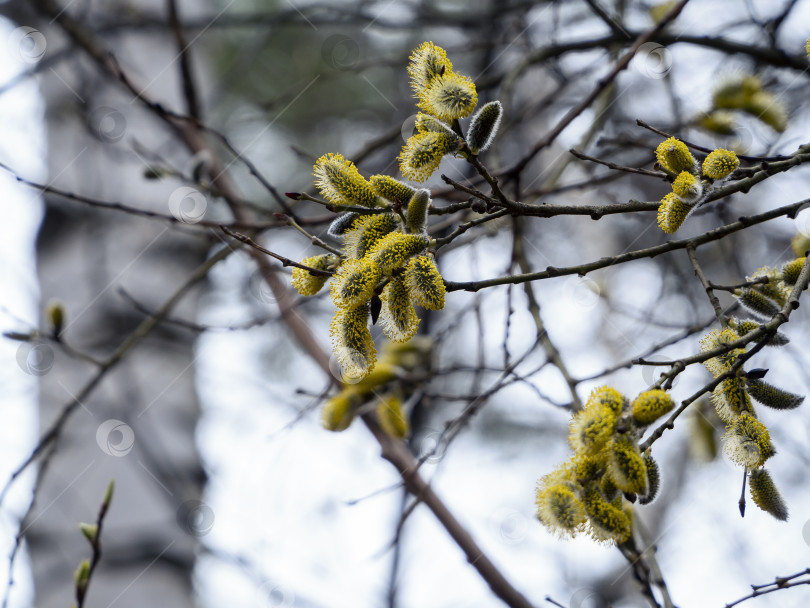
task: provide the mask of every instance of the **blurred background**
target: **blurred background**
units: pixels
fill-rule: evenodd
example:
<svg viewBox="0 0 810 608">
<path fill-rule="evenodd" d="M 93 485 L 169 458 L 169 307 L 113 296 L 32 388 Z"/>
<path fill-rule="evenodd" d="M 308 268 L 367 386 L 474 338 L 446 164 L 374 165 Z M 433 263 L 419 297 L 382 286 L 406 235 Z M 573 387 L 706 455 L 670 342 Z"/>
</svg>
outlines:
<svg viewBox="0 0 810 608">
<path fill-rule="evenodd" d="M 807 29 L 810 1 L 693 0 L 555 140 L 535 156 L 529 152 L 611 69 L 619 57 L 674 4 L 613 0 L 522 2 L 391 1 L 335 2 L 8 0 L 0 3 L 0 229 L 1 423 L 0 591 L 8 608 L 67 606 L 74 600 L 73 572 L 92 553 L 77 524 L 94 521 L 109 480 L 117 485 L 102 537 L 103 554 L 90 586 L 87 606 L 249 607 L 490 606 L 500 603 L 426 507 L 413 508 L 397 471 L 380 457 L 380 446 L 360 422 L 337 434 L 322 429 L 318 410 L 332 382 L 301 347 L 278 311 L 290 306 L 328 353 L 331 301 L 269 288 L 254 259 L 216 226 L 234 221 L 231 207 L 209 175 L 224 165 L 241 205 L 262 225 L 261 244 L 296 261 L 317 251 L 309 239 L 273 214 L 291 209 L 308 232 L 324 239 L 332 214 L 316 204 L 285 199 L 279 192 L 312 191 L 312 164 L 322 154 L 339 151 L 364 173 L 400 176 L 396 159 L 417 115 L 405 69 L 411 49 L 427 39 L 446 49 L 456 71 L 474 78 L 481 103 L 499 98 L 504 104 L 503 128 L 482 159 L 493 173 L 526 161 L 518 178 L 505 182 L 507 194 L 526 203 L 609 204 L 659 200 L 669 189 L 664 181 L 576 159 L 569 148 L 627 166 L 652 169 L 659 136 L 637 125 L 637 119 L 711 149 L 720 145 L 749 156 L 789 154 L 809 140 Z M 412 433 L 406 445 L 424 461 L 420 471 L 511 583 L 538 607 L 549 597 L 569 608 L 647 605 L 620 551 L 586 539 L 556 539 L 534 519 L 535 482 L 567 457 L 572 385 L 582 401 L 594 387 L 610 383 L 630 398 L 654 382 L 660 369 L 628 364 L 639 355 L 664 361 L 693 354 L 715 317 L 684 251 L 591 272 L 516 286 L 448 293 L 446 309 L 423 315 L 420 369 L 405 383 Z M 718 450 L 724 426 L 701 401 L 655 444 L 664 484 L 658 500 L 636 512 L 657 549 L 657 561 L 677 606 L 724 606 L 761 584 L 810 566 L 809 420 L 804 411 L 762 413 L 779 452 L 768 466 L 792 513 L 781 523 L 752 506 L 739 518 L 741 471 Z M 501 219 L 472 229 L 439 252 L 438 263 L 446 281 L 465 281 L 577 264 L 666 242 L 652 211 L 602 216 Z M 793 260 L 789 242 L 798 232 L 810 237 L 810 210 L 748 229 L 698 250 L 710 280 L 731 286 L 760 268 Z M 798 167 L 696 212 L 676 235 L 686 237 L 807 197 L 807 169 Z M 754 367 L 769 368 L 769 381 L 796 393 L 808 393 L 807 310 L 802 306 L 784 329 L 792 343 L 756 355 Z M 767 115 L 719 110 L 713 90 L 754 74 L 771 97 Z M 470 166 L 449 156 L 428 182 L 436 207 L 469 200 L 439 177 L 475 184 Z M 797 587 L 750 601 L 758 606 L 806 606 L 810 587 Z M 683 400 L 712 379 L 701 366 L 681 373 L 671 393 Z M 432 234 L 443 235 L 477 215 L 464 206 L 457 213 L 433 217 Z M 471 403 L 484 405 L 450 444 L 441 431 Z M 57 341 L 45 310 L 60 301 L 67 316 Z M 512 250 L 519 233 L 529 268 L 519 268 Z M 538 345 L 533 300 L 549 341 Z"/>
</svg>

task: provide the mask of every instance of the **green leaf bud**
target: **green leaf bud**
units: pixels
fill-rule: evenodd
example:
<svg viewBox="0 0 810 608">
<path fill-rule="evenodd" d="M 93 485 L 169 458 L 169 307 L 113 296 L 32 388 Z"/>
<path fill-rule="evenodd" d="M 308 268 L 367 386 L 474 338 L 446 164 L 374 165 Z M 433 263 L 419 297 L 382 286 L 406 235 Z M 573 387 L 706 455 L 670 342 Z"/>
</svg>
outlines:
<svg viewBox="0 0 810 608">
<path fill-rule="evenodd" d="M 498 101 L 492 101 L 481 107 L 472 117 L 468 130 L 466 138 L 469 149 L 472 154 L 476 154 L 487 149 L 491 144 L 499 128 L 503 110 L 502 104 Z"/>
<path fill-rule="evenodd" d="M 79 528 L 81 532 L 91 545 L 95 544 L 98 537 L 98 524 L 90 524 L 81 522 L 83 523 L 79 523 Z"/>
<path fill-rule="evenodd" d="M 647 473 L 647 484 L 648 488 L 646 494 L 639 497 L 639 504 L 644 505 L 651 503 L 656 497 L 660 487 L 660 471 L 657 462 L 648 454 L 644 454 L 643 459 Z"/>
<path fill-rule="evenodd" d="M 783 410 L 788 410 L 797 408 L 804 400 L 804 396 L 785 391 L 774 386 L 762 380 L 748 380 L 748 393 L 758 402 L 774 409 Z"/>
</svg>

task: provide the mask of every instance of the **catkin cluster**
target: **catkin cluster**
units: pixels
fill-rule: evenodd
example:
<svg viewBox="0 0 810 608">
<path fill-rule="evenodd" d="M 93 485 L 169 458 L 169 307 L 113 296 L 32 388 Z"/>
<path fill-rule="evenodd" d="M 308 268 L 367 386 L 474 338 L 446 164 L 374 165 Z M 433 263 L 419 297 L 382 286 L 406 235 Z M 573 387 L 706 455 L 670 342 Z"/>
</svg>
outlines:
<svg viewBox="0 0 810 608">
<path fill-rule="evenodd" d="M 486 149 L 495 137 L 502 114 L 502 105 L 496 100 L 481 107 L 472 118 L 465 138 L 458 120 L 471 115 L 477 106 L 478 98 L 475 84 L 466 76 L 456 73 L 444 50 L 430 42 L 425 42 L 415 49 L 409 58 L 408 71 L 411 87 L 418 101 L 417 107 L 422 111 L 417 115 L 415 125 L 416 133 L 408 139 L 399 156 L 400 170 L 405 177 L 420 182 L 425 181 L 438 167 L 444 156 L 461 152 L 475 154 Z"/>
<path fill-rule="evenodd" d="M 536 497 L 537 517 L 549 530 L 563 536 L 574 536 L 584 531 L 597 541 L 623 543 L 630 538 L 632 531 L 632 503 L 638 499 L 641 504 L 647 504 L 655 498 L 660 482 L 658 466 L 649 453 L 641 454 L 638 445 L 639 432 L 673 409 L 674 403 L 669 394 L 661 390 L 650 390 L 640 393 L 632 403 L 614 388 L 602 386 L 592 392 L 583 410 L 574 415 L 569 426 L 569 443 L 574 452 L 572 457 L 538 482 Z"/>
<path fill-rule="evenodd" d="M 751 496 L 757 506 L 780 520 L 787 520 L 788 510 L 772 479 L 762 465 L 776 453 L 767 428 L 758 418 L 753 401 L 777 410 L 789 410 L 797 408 L 805 398 L 764 382 L 762 369 L 746 373 L 741 366 L 732 372 L 739 357 L 745 353 L 745 348 L 733 348 L 706 361 L 704 365 L 714 378 L 725 376 L 712 392 L 711 400 L 719 418 L 725 423 L 724 450 L 729 459 L 748 470 Z M 773 316 L 785 302 L 806 260 L 802 257 L 784 265 L 781 270 L 770 268 L 761 269 L 748 279 L 765 278 L 769 281 L 738 291 L 737 297 L 741 303 L 758 316 Z M 731 318 L 726 327 L 712 331 L 701 340 L 701 352 L 708 352 L 728 345 L 760 327 L 760 323 L 756 320 Z M 781 346 L 788 343 L 788 338 L 777 332 L 766 344 L 770 346 Z"/>
<path fill-rule="evenodd" d="M 666 234 L 671 234 L 678 230 L 688 216 L 706 196 L 715 183 L 729 176 L 739 165 L 739 160 L 734 152 L 723 149 L 715 149 L 707 156 L 700 167 L 686 145 L 675 137 L 670 137 L 659 144 L 655 152 L 658 164 L 663 169 L 672 177 L 672 191 L 665 195 L 659 205 L 657 220 L 659 226 Z"/>
<path fill-rule="evenodd" d="M 723 79 L 714 90 L 712 97 L 712 108 L 698 118 L 697 124 L 705 130 L 722 135 L 729 136 L 736 135 L 738 128 L 735 113 L 746 114 L 760 121 L 781 134 L 786 129 L 788 121 L 788 112 L 782 99 L 765 88 L 760 78 L 754 75 L 744 74 Z"/>
</svg>

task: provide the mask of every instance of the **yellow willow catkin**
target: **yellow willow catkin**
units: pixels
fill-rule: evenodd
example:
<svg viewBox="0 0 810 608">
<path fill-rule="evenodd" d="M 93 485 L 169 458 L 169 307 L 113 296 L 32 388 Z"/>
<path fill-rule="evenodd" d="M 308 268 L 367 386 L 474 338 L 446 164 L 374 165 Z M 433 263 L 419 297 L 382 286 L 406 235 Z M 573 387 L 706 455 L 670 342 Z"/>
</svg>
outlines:
<svg viewBox="0 0 810 608">
<path fill-rule="evenodd" d="M 366 256 L 370 264 L 377 268 L 384 274 L 388 274 L 406 264 L 411 257 L 426 249 L 429 243 L 427 236 L 420 234 L 406 234 L 399 232 L 392 232 L 377 241 Z"/>
<path fill-rule="evenodd" d="M 446 73 L 452 72 L 452 64 L 447 57 L 445 50 L 431 42 L 424 42 L 411 53 L 407 69 L 412 89 L 417 97 L 425 90 L 435 78 Z"/>
<path fill-rule="evenodd" d="M 796 284 L 805 262 L 806 257 L 800 257 L 787 263 L 782 267 L 781 275 L 784 283 L 791 286 Z"/>
<path fill-rule="evenodd" d="M 382 305 L 379 318 L 379 322 L 386 336 L 394 342 L 406 342 L 416 333 L 420 321 L 417 316 L 406 285 L 403 276 L 399 275 L 393 278 L 383 290 L 381 296 Z"/>
<path fill-rule="evenodd" d="M 685 203 L 692 205 L 699 201 L 703 193 L 703 188 L 701 182 L 691 173 L 683 170 L 672 183 L 673 192 Z"/>
<path fill-rule="evenodd" d="M 373 175 L 370 179 L 371 186 L 377 195 L 393 203 L 403 206 L 407 204 L 416 191 L 416 189 L 405 183 L 385 175 Z"/>
<path fill-rule="evenodd" d="M 322 156 L 317 160 L 313 171 L 316 186 L 324 197 L 332 203 L 338 205 L 357 205 L 371 207 L 378 205 L 380 201 L 368 182 L 362 176 L 352 162 L 346 159 L 340 154 L 329 153 Z"/>
<path fill-rule="evenodd" d="M 547 487 L 542 485 L 538 489 L 536 496 L 537 517 L 550 531 L 560 536 L 573 536 L 582 528 L 586 521 L 585 512 L 583 506 L 572 489 L 567 485 L 558 483 Z"/>
<path fill-rule="evenodd" d="M 648 489 L 645 495 L 639 497 L 639 504 L 644 505 L 651 503 L 656 497 L 660 487 L 660 471 L 657 463 L 650 454 L 645 454 L 643 458 L 647 473 Z"/>
<path fill-rule="evenodd" d="M 633 420 L 640 426 L 646 426 L 654 422 L 672 410 L 674 406 L 674 402 L 672 398 L 669 394 L 662 390 L 655 389 L 640 393 L 631 404 Z"/>
<path fill-rule="evenodd" d="M 305 269 L 294 267 L 292 271 L 291 284 L 302 296 L 312 296 L 317 294 L 325 284 L 329 277 L 325 275 L 316 275 Z M 317 256 L 309 257 L 302 260 L 301 264 L 318 270 L 326 271 L 330 266 L 336 262 L 336 258 L 331 254 L 325 254 Z"/>
<path fill-rule="evenodd" d="M 721 149 L 714 149 L 706 158 L 703 163 L 702 168 L 703 175 L 714 180 L 725 178 L 736 170 L 739 165 L 739 160 L 736 154 L 732 151 Z"/>
<path fill-rule="evenodd" d="M 410 434 L 410 425 L 408 419 L 403 410 L 401 399 L 393 395 L 388 395 L 378 400 L 378 404 L 376 410 L 376 414 L 380 425 L 386 433 L 393 437 L 403 439 Z"/>
<path fill-rule="evenodd" d="M 443 157 L 458 150 L 460 142 L 459 138 L 448 133 L 432 132 L 425 132 L 416 134 L 408 139 L 398 158 L 401 172 L 407 178 L 419 182 L 426 181 L 439 166 Z"/>
<path fill-rule="evenodd" d="M 647 494 L 647 471 L 642 457 L 635 442 L 627 436 L 615 438 L 609 447 L 608 466 L 608 473 L 617 487 L 623 491 L 639 494 Z"/>
<path fill-rule="evenodd" d="M 410 200 L 407 209 L 407 231 L 411 233 L 419 233 L 424 230 L 431 201 L 430 195 L 430 191 L 426 189 L 418 189 Z"/>
<path fill-rule="evenodd" d="M 749 395 L 743 388 L 742 381 L 736 377 L 731 377 L 723 380 L 712 392 L 711 401 L 719 418 L 725 423 L 730 424 L 734 422 L 740 414 L 751 410 L 751 403 Z"/>
<path fill-rule="evenodd" d="M 627 514 L 621 509 L 606 501 L 598 490 L 594 489 L 586 490 L 582 502 L 590 524 L 591 534 L 594 539 L 601 542 L 610 541 L 621 543 L 629 538 L 632 530 L 631 521 Z"/>
<path fill-rule="evenodd" d="M 382 275 L 381 268 L 364 258 L 362 260 L 350 259 L 344 261 L 330 283 L 330 294 L 335 305 L 339 307 L 355 307 L 366 303 L 371 297 Z"/>
<path fill-rule="evenodd" d="M 756 469 L 750 472 L 749 481 L 750 494 L 753 500 L 758 507 L 780 521 L 787 521 L 789 515 L 787 506 L 767 470 L 763 469 Z"/>
<path fill-rule="evenodd" d="M 366 376 L 372 369 L 376 361 L 376 350 L 368 326 L 368 308 L 366 303 L 355 307 L 339 308 L 330 326 L 334 354 L 344 373 L 349 378 L 359 380 Z"/>
<path fill-rule="evenodd" d="M 468 77 L 450 72 L 434 78 L 422 92 L 419 97 L 418 107 L 425 112 L 445 121 L 452 121 L 471 115 L 477 104 L 477 93 L 475 85 Z"/>
<path fill-rule="evenodd" d="M 594 454 L 602 450 L 608 443 L 615 429 L 617 418 L 615 413 L 603 405 L 596 405 L 575 413 L 569 425 L 569 442 L 572 448 L 576 452 L 582 451 L 588 454 Z"/>
<path fill-rule="evenodd" d="M 735 463 L 750 468 L 761 467 L 767 459 L 773 456 L 776 452 L 771 442 L 769 433 L 766 427 L 749 413 L 742 413 L 731 425 L 724 437 L 726 441 L 724 448 L 726 455 Z"/>
<path fill-rule="evenodd" d="M 399 227 L 399 220 L 394 214 L 387 214 L 366 215 L 360 216 L 353 222 L 352 228 L 345 233 L 343 252 L 349 258 L 363 258 L 379 240 Z"/>
<path fill-rule="evenodd" d="M 595 407 L 600 405 L 606 407 L 616 415 L 620 414 L 626 405 L 624 396 L 617 389 L 607 386 L 603 386 L 597 388 L 592 391 L 586 403 L 586 408 Z"/>
<path fill-rule="evenodd" d="M 690 172 L 694 171 L 696 163 L 687 146 L 682 142 L 674 137 L 670 137 L 659 144 L 656 150 L 656 157 L 660 165 L 671 173 L 678 174 L 684 171 Z"/>
<path fill-rule="evenodd" d="M 693 206 L 682 201 L 674 192 L 670 192 L 663 197 L 658 208 L 657 221 L 658 226 L 667 234 L 672 234 L 678 230 L 684 222 L 691 211 Z"/>
<path fill-rule="evenodd" d="M 442 278 L 435 263 L 432 255 L 421 255 L 413 258 L 405 269 L 404 276 L 408 291 L 414 304 L 429 310 L 439 310 L 444 309 L 446 289 Z"/>
<path fill-rule="evenodd" d="M 345 389 L 336 395 L 328 399 L 324 404 L 321 411 L 321 420 L 324 428 L 331 431 L 343 431 L 349 427 L 354 418 L 357 407 L 361 402 L 357 393 L 351 389 Z"/>
</svg>

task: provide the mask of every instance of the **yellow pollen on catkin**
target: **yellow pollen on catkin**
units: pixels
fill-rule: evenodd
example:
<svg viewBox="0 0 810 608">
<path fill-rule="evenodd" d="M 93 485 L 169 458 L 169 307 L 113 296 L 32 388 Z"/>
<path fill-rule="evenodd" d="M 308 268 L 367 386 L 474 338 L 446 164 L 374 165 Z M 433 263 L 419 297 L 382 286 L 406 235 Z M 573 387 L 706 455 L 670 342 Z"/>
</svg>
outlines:
<svg viewBox="0 0 810 608">
<path fill-rule="evenodd" d="M 371 186 L 377 195 L 393 203 L 401 205 L 406 205 L 416 191 L 416 189 L 404 183 L 389 176 L 383 175 L 373 175 L 370 179 Z"/>
<path fill-rule="evenodd" d="M 378 206 L 379 200 L 368 182 L 362 176 L 352 162 L 346 159 L 341 154 L 329 153 L 322 156 L 317 160 L 313 171 L 316 186 L 322 195 L 330 202 L 337 205 L 356 205 L 370 207 Z"/>
<path fill-rule="evenodd" d="M 398 158 L 401 172 L 406 177 L 415 181 L 422 182 L 429 178 L 439 166 L 443 157 L 448 154 L 453 153 L 458 149 L 460 141 L 458 137 L 449 133 L 433 132 L 425 132 L 416 134 L 408 139 Z"/>
<path fill-rule="evenodd" d="M 703 187 L 699 180 L 691 173 L 683 170 L 676 178 L 672 184 L 673 191 L 683 202 L 691 205 L 697 202 L 701 197 L 703 193 Z"/>
<path fill-rule="evenodd" d="M 615 414 L 620 414 L 624 408 L 625 402 L 624 396 L 617 389 L 607 386 L 603 386 L 595 389 L 590 394 L 585 406 L 587 408 L 601 406 L 605 406 Z"/>
<path fill-rule="evenodd" d="M 546 487 L 540 486 L 536 494 L 537 517 L 550 531 L 561 536 L 573 536 L 582 528 L 586 521 L 585 512 L 583 506 L 572 489 L 565 484 L 556 484 Z"/>
<path fill-rule="evenodd" d="M 681 141 L 673 137 L 670 137 L 659 144 L 656 150 L 656 157 L 660 165 L 671 173 L 678 174 L 685 171 L 690 172 L 694 171 L 695 161 L 687 146 Z"/>
<path fill-rule="evenodd" d="M 392 232 L 379 239 L 369 251 L 366 257 L 371 265 L 377 268 L 384 274 L 388 274 L 406 264 L 410 258 L 427 248 L 429 240 L 426 236 L 419 234 L 406 234 L 399 232 Z"/>
<path fill-rule="evenodd" d="M 468 77 L 450 72 L 443 75 L 435 77 L 419 96 L 418 108 L 444 121 L 453 121 L 470 115 L 476 107 L 478 98 L 475 85 Z"/>
<path fill-rule="evenodd" d="M 443 74 L 452 72 L 452 64 L 448 58 L 445 50 L 431 42 L 424 42 L 411 53 L 407 69 L 412 89 L 417 97 L 428 87 L 435 78 Z"/>
<path fill-rule="evenodd" d="M 672 410 L 674 406 L 674 402 L 671 396 L 667 392 L 657 389 L 641 392 L 631 404 L 633 420 L 640 426 L 646 426 L 654 422 Z"/>
<path fill-rule="evenodd" d="M 429 310 L 439 310 L 444 309 L 446 288 L 432 255 L 421 255 L 413 258 L 409 263 L 404 272 L 405 282 L 412 301 L 415 304 Z"/>
<path fill-rule="evenodd" d="M 330 294 L 335 305 L 339 307 L 354 307 L 366 303 L 371 297 L 382 275 L 381 269 L 364 258 L 363 260 L 350 259 L 343 262 L 330 284 Z"/>
<path fill-rule="evenodd" d="M 399 275 L 391 280 L 382 291 L 381 298 L 382 304 L 379 321 L 386 336 L 394 342 L 406 342 L 416 333 L 420 321 L 417 316 L 406 285 L 403 276 Z"/>
<path fill-rule="evenodd" d="M 705 159 L 702 166 L 703 175 L 709 178 L 716 180 L 724 178 L 731 174 L 739 165 L 739 160 L 736 154 L 732 151 L 721 149 L 715 149 Z"/>
<path fill-rule="evenodd" d="M 682 201 L 673 191 L 663 197 L 659 206 L 657 217 L 657 224 L 666 234 L 672 234 L 678 230 L 692 210 L 692 206 Z"/>
<path fill-rule="evenodd" d="M 352 228 L 344 235 L 344 254 L 349 258 L 363 258 L 381 238 L 397 229 L 400 224 L 398 218 L 392 214 L 387 214 L 364 215 L 357 218 L 352 225 Z"/>
<path fill-rule="evenodd" d="M 749 481 L 750 494 L 753 500 L 758 507 L 780 521 L 787 521 L 789 515 L 787 506 L 767 470 L 763 469 L 757 469 L 750 472 Z"/>
<path fill-rule="evenodd" d="M 616 414 L 607 407 L 600 405 L 596 405 L 575 413 L 569 425 L 569 443 L 575 452 L 583 452 L 587 454 L 596 454 L 606 446 L 615 428 L 617 419 Z"/>
<path fill-rule="evenodd" d="M 768 429 L 759 421 L 751 415 L 744 412 L 732 423 L 724 437 L 726 441 L 724 448 L 726 455 L 735 463 L 750 468 L 757 468 L 762 466 L 766 460 L 776 453 L 771 441 Z"/>
<path fill-rule="evenodd" d="M 292 271 L 291 283 L 301 296 L 312 296 L 317 294 L 329 278 L 327 275 L 316 275 L 305 269 L 294 267 Z M 331 253 L 322 255 L 305 258 L 301 261 L 302 265 L 319 270 L 326 271 L 330 265 L 335 264 L 336 258 Z"/>
<path fill-rule="evenodd" d="M 594 488 L 586 491 L 582 501 L 585 511 L 589 519 L 591 536 L 599 542 L 611 542 L 622 543 L 630 537 L 632 531 L 631 520 L 623 510 L 607 502 L 598 490 Z"/>
<path fill-rule="evenodd" d="M 362 379 L 371 371 L 376 361 L 376 350 L 368 326 L 368 308 L 366 303 L 356 307 L 338 309 L 330 327 L 334 354 L 345 376 L 353 381 Z"/>
<path fill-rule="evenodd" d="M 614 440 L 609 447 L 608 466 L 608 473 L 616 486 L 622 491 L 640 494 L 647 494 L 647 472 L 645 464 L 636 444 L 628 436 L 623 436 Z"/>
<path fill-rule="evenodd" d="M 407 417 L 404 412 L 401 400 L 392 394 L 379 399 L 376 410 L 376 414 L 379 422 L 384 431 L 391 436 L 402 440 L 410 434 L 410 425 Z"/>
</svg>

